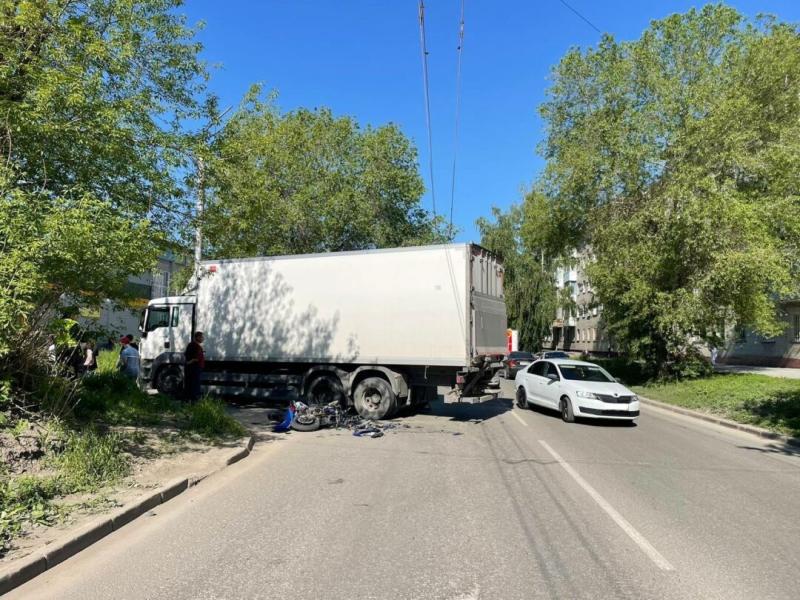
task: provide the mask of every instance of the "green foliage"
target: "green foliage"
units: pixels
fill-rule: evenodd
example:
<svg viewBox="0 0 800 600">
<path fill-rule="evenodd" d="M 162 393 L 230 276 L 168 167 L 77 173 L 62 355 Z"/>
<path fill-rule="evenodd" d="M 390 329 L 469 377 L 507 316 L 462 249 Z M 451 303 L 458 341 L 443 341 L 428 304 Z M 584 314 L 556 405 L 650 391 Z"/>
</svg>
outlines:
<svg viewBox="0 0 800 600">
<path fill-rule="evenodd" d="M 444 241 L 443 221 L 434 219 L 419 205 L 424 188 L 418 170 L 416 149 L 395 125 L 362 129 L 351 117 L 336 117 L 327 109 L 300 109 L 281 115 L 271 99 L 259 100 L 259 88 L 253 88 L 238 109 L 219 132 L 211 146 L 206 168 L 211 191 L 205 219 L 205 232 L 212 255 L 230 257 L 303 253 L 424 244 Z"/>
<path fill-rule="evenodd" d="M 151 395 L 141 391 L 133 380 L 111 368 L 112 362 L 108 357 L 116 357 L 116 351 L 100 352 L 98 359 L 98 369 L 93 376 L 84 379 L 74 414 L 79 423 L 100 422 L 104 424 L 118 426 L 169 425 L 206 438 L 214 438 L 244 435 L 245 431 L 239 423 L 225 412 L 224 402 L 207 397 L 195 405 L 188 405 L 161 394 Z"/>
<path fill-rule="evenodd" d="M 184 151 L 192 140 L 178 127 L 184 119 L 196 117 L 202 107 L 197 99 L 203 90 L 206 73 L 198 54 L 200 48 L 184 18 L 175 10 L 183 3 L 179 0 L 45 0 L 37 2 L 0 1 L 0 112 L 3 116 L 0 152 L 15 174 L 13 185 L 26 195 L 44 191 L 52 199 L 73 194 L 76 189 L 102 199 L 127 214 L 148 215 L 166 231 L 174 222 L 172 211 L 181 191 L 175 168 L 186 165 Z"/>
<path fill-rule="evenodd" d="M 102 350 L 97 353 L 97 369 L 94 374 L 95 377 L 104 374 L 114 374 L 118 371 L 117 366 L 121 349 L 120 344 L 116 344 L 109 350 Z"/>
<path fill-rule="evenodd" d="M 30 422 L 26 419 L 21 419 L 16 422 L 14 426 L 11 430 L 11 435 L 16 438 L 20 437 L 29 430 L 30 426 Z"/>
<path fill-rule="evenodd" d="M 525 236 L 523 207 L 513 205 L 506 214 L 493 206 L 494 223 L 484 218 L 479 219 L 477 224 L 481 232 L 481 244 L 502 258 L 505 270 L 504 289 L 509 327 L 518 330 L 520 348 L 535 352 L 542 347 L 544 338 L 550 331 L 555 314 L 557 298 L 549 263 L 546 267 L 540 256 Z"/>
<path fill-rule="evenodd" d="M 698 380 L 656 384 L 634 388 L 636 392 L 646 397 L 688 408 L 699 410 L 744 423 L 765 427 L 776 432 L 800 437 L 800 381 L 748 374 L 716 374 L 709 378 Z"/>
<path fill-rule="evenodd" d="M 54 478 L 48 477 L 23 476 L 12 479 L 3 474 L 0 478 L 0 558 L 8 551 L 11 540 L 19 534 L 24 526 L 29 523 L 45 525 L 50 525 L 54 523 L 60 514 L 60 510 L 49 501 L 60 493 L 60 483 Z"/>
<path fill-rule="evenodd" d="M 181 403 L 165 396 L 159 395 L 152 396 L 140 390 L 134 380 L 119 372 L 115 368 L 117 352 L 100 352 L 98 359 L 98 370 L 90 377 L 84 378 L 74 413 L 76 419 L 80 422 L 101 422 L 108 425 L 152 425 L 179 418 L 184 409 Z M 101 358 L 104 364 L 100 365 Z"/>
<path fill-rule="evenodd" d="M 50 322 L 87 307 L 97 307 L 106 299 L 123 303 L 129 298 L 125 285 L 128 276 L 149 271 L 167 237 L 178 238 L 187 225 L 183 176 L 196 139 L 182 126 L 206 109 L 200 102 L 206 74 L 192 30 L 176 10 L 181 0 L 44 0 L 37 2 L 0 1 L 0 241 L 0 374 L 10 379 L 26 403 L 36 390 L 49 389 L 47 378 L 56 367 L 47 361 L 48 334 L 57 333 L 63 347 L 66 336 L 75 333 Z"/>
<path fill-rule="evenodd" d="M 225 412 L 224 404 L 219 400 L 207 396 L 189 408 L 189 417 L 188 430 L 207 437 L 230 436 L 241 436 L 246 433 L 241 424 Z"/>
<path fill-rule="evenodd" d="M 63 487 L 71 492 L 95 489 L 99 486 L 118 481 L 130 472 L 130 459 L 123 449 L 123 440 L 119 434 L 111 432 L 99 433 L 92 429 L 81 431 L 68 434 L 65 451 L 55 459 L 62 481 Z"/>
<path fill-rule="evenodd" d="M 724 324 L 742 323 L 769 337 L 783 328 L 776 318 L 775 299 L 795 291 L 800 271 L 800 38 L 796 28 L 767 18 L 751 23 L 725 5 L 711 5 L 653 22 L 638 41 L 618 42 L 606 35 L 596 48 L 571 50 L 556 67 L 548 99 L 540 111 L 548 126 L 543 151 L 548 161 L 539 189 L 548 199 L 530 210 L 537 215 L 541 242 L 554 252 L 589 244 L 597 261 L 587 269 L 604 309 L 604 316 L 617 346 L 668 372 L 667 364 L 696 362 L 695 343 L 720 344 Z"/>
</svg>

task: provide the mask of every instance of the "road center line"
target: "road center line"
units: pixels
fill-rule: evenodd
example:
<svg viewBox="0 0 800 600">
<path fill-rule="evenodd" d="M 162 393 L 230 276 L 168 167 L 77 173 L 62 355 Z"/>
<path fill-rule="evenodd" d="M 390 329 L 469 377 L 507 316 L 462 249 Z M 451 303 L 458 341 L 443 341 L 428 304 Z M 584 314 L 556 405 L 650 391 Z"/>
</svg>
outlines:
<svg viewBox="0 0 800 600">
<path fill-rule="evenodd" d="M 528 423 L 521 418 L 516 412 L 517 411 L 512 410 L 512 415 L 521 423 L 525 426 L 528 427 Z"/>
<path fill-rule="evenodd" d="M 675 568 L 607 501 L 576 471 L 554 450 L 543 440 L 538 441 L 565 470 L 595 501 L 612 519 L 640 548 L 660 569 L 671 572 Z"/>
</svg>

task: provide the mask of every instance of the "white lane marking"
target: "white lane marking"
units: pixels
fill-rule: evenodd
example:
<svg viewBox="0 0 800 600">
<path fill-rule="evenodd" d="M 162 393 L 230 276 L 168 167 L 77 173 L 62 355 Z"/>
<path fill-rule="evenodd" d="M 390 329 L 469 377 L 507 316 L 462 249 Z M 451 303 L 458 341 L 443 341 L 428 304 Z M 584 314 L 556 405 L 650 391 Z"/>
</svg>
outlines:
<svg viewBox="0 0 800 600">
<path fill-rule="evenodd" d="M 543 440 L 538 441 L 565 470 L 595 501 L 612 519 L 640 548 L 660 569 L 671 572 L 675 568 L 615 509 L 576 471 L 554 450 Z"/>
<path fill-rule="evenodd" d="M 528 427 L 528 423 L 521 418 L 513 409 L 512 411 L 512 415 L 521 423 L 525 426 Z"/>
</svg>

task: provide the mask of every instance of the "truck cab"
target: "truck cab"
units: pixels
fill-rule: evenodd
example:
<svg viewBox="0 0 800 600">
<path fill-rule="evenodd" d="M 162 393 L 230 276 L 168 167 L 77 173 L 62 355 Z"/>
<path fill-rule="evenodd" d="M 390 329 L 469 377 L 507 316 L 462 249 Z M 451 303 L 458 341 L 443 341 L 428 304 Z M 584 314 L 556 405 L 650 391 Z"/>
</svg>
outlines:
<svg viewBox="0 0 800 600">
<path fill-rule="evenodd" d="M 139 329 L 141 333 L 139 385 L 144 388 L 153 388 L 162 393 L 174 395 L 180 392 L 183 384 L 183 374 L 184 352 L 191 339 L 194 328 L 196 298 L 192 296 L 173 296 L 151 299 L 143 314 Z"/>
</svg>

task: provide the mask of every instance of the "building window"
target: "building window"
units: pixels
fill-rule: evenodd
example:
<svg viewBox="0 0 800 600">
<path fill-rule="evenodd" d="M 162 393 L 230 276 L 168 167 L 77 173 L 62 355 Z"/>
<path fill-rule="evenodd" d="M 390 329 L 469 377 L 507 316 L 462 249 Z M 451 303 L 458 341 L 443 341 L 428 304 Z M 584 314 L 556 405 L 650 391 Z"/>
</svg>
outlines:
<svg viewBox="0 0 800 600">
<path fill-rule="evenodd" d="M 800 314 L 794 314 L 793 317 L 793 341 L 800 343 Z"/>
</svg>

